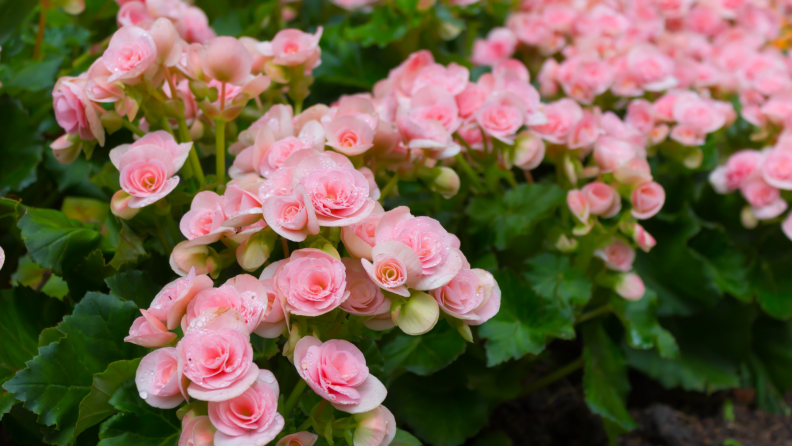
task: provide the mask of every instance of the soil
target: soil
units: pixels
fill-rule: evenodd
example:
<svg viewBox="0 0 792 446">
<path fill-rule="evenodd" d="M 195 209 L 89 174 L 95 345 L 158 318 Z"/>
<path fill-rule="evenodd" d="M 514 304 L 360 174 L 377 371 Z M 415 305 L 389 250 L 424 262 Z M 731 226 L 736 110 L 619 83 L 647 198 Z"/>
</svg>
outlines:
<svg viewBox="0 0 792 446">
<path fill-rule="evenodd" d="M 665 390 L 657 383 L 642 375 L 630 375 L 632 387 L 628 407 L 639 427 L 618 440 L 621 446 L 792 446 L 792 417 L 767 413 L 756 409 L 752 403 L 754 396 L 752 390 L 740 390 L 732 392 L 720 392 L 709 395 L 678 390 Z M 519 400 L 500 405 L 494 412 L 490 424 L 478 439 L 482 440 L 496 433 L 505 433 L 515 446 L 608 446 L 608 440 L 598 417 L 590 413 L 586 407 L 579 372 Z M 728 400 L 733 402 L 734 422 L 724 420 L 724 403 Z M 787 396 L 787 404 L 792 408 L 792 391 Z M 470 444 L 485 444 L 474 440 Z"/>
</svg>

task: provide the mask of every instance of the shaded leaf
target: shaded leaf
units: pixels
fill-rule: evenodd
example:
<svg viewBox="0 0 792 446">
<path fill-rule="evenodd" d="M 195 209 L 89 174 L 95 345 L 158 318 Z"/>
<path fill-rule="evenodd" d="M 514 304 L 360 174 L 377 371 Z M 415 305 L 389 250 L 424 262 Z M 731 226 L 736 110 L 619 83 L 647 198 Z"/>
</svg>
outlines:
<svg viewBox="0 0 792 446">
<path fill-rule="evenodd" d="M 592 283 L 581 269 L 571 265 L 568 257 L 556 254 L 544 253 L 526 261 L 532 268 L 524 276 L 536 293 L 552 301 L 559 301 L 567 305 L 584 305 L 590 300 Z"/>
<path fill-rule="evenodd" d="M 382 355 L 384 359 L 384 373 L 390 374 L 401 367 L 419 375 L 429 375 L 447 366 L 466 350 L 466 343 L 456 330 L 451 327 L 447 322 L 441 320 L 433 330 L 426 334 L 419 336 L 413 336 L 400 333 L 391 341 L 382 347 Z"/>
</svg>

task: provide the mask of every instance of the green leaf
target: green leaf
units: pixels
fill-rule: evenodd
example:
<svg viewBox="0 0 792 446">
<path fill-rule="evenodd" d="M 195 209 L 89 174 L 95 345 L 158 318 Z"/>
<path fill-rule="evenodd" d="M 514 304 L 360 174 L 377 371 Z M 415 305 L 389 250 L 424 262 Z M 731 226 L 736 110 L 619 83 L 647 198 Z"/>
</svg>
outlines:
<svg viewBox="0 0 792 446">
<path fill-rule="evenodd" d="M 176 410 L 166 410 L 153 408 L 140 398 L 133 381 L 128 381 L 117 390 L 109 401 L 111 405 L 122 412 L 113 416 L 102 424 L 99 436 L 101 440 L 97 446 L 176 446 L 181 430 L 181 423 L 176 416 Z"/>
<path fill-rule="evenodd" d="M 489 414 L 486 401 L 465 387 L 463 371 L 447 369 L 426 378 L 411 374 L 402 375 L 389 389 L 389 393 L 384 405 L 393 411 L 396 419 L 408 426 L 414 433 L 426 443 L 436 446 L 454 446 L 462 444 L 466 439 L 475 435 L 487 423 Z"/>
<path fill-rule="evenodd" d="M 679 354 L 679 350 L 673 335 L 660 325 L 656 316 L 657 301 L 656 294 L 651 290 L 647 290 L 643 297 L 637 301 L 629 301 L 614 294 L 611 298 L 611 306 L 625 327 L 627 341 L 631 347 L 641 349 L 649 349 L 656 347 L 661 357 L 666 358 L 676 358 Z"/>
<path fill-rule="evenodd" d="M 626 407 L 626 398 L 630 388 L 623 356 L 618 346 L 608 335 L 602 326 L 601 320 L 586 322 L 581 328 L 584 344 L 584 368 L 583 385 L 587 404 L 591 411 L 614 423 L 620 428 L 626 430 L 633 430 L 636 426 Z"/>
<path fill-rule="evenodd" d="M 667 389 L 680 388 L 690 391 L 705 392 L 709 393 L 714 391 L 740 387 L 740 377 L 733 368 L 719 364 L 713 364 L 694 355 L 688 355 L 682 352 L 679 359 L 662 359 L 655 350 L 639 350 L 628 348 L 625 351 L 627 364 L 661 383 Z"/>
<path fill-rule="evenodd" d="M 386 374 L 391 374 L 398 368 L 402 367 L 413 373 L 420 375 L 428 375 L 436 372 L 447 366 L 463 353 L 466 348 L 466 341 L 446 322 L 441 320 L 433 330 L 426 334 L 419 336 L 411 336 L 400 332 L 393 340 L 383 346 L 382 353 L 384 360 L 384 370 Z"/>
<path fill-rule="evenodd" d="M 16 72 L 6 86 L 9 87 L 17 87 L 34 92 L 52 88 L 57 77 L 58 70 L 63 60 L 63 57 L 55 57 L 42 61 L 29 61 L 23 68 Z"/>
<path fill-rule="evenodd" d="M 57 327 L 66 336 L 39 349 L 38 355 L 26 364 L 26 368 L 17 373 L 13 378 L 2 386 L 26 404 L 25 408 L 39 415 L 39 422 L 48 426 L 54 426 L 58 429 L 57 436 L 51 439 L 54 444 L 63 445 L 71 441 L 78 420 L 79 404 L 91 391 L 93 384 L 93 375 L 105 371 L 111 362 L 143 356 L 145 349 L 123 342 L 130 325 L 139 313 L 134 303 L 123 301 L 114 296 L 93 293 L 89 293 L 75 307 L 73 314 L 65 318 Z"/>
<path fill-rule="evenodd" d="M 91 227 L 65 217 L 63 213 L 49 209 L 26 208 L 26 213 L 18 223 L 24 241 L 33 260 L 42 267 L 49 268 L 57 275 L 62 276 L 64 267 L 70 264 L 76 264 L 99 244 L 101 235 Z"/>
<path fill-rule="evenodd" d="M 549 301 L 537 295 L 528 287 L 524 285 L 514 273 L 506 271 L 499 271 L 494 274 L 502 293 L 500 312 L 480 327 L 478 332 L 481 337 L 487 339 L 486 350 L 488 366 L 492 366 L 510 359 L 517 359 L 527 354 L 537 355 L 542 352 L 551 338 L 571 339 L 575 337 L 573 316 L 562 308 L 558 302 Z"/>
<path fill-rule="evenodd" d="M 752 349 L 751 366 L 755 376 L 757 392 L 757 401 L 762 409 L 777 413 L 788 413 L 789 409 L 786 405 L 783 397 L 792 386 L 792 377 L 789 372 L 792 367 L 792 324 L 775 320 L 765 316 L 760 316 L 754 325 L 752 331 Z"/>
<path fill-rule="evenodd" d="M 544 253 L 526 261 L 531 267 L 531 271 L 524 274 L 534 291 L 541 296 L 554 301 L 559 301 L 567 305 L 584 305 L 590 300 L 592 284 L 581 269 L 571 265 L 568 257 L 556 254 Z"/>
<path fill-rule="evenodd" d="M 792 300 L 790 296 L 792 292 L 792 277 L 789 273 L 792 262 L 789 258 L 778 260 L 772 262 L 765 258 L 760 258 L 751 273 L 751 283 L 755 291 L 757 299 L 763 310 L 775 318 L 789 320 L 792 316 Z"/>
<path fill-rule="evenodd" d="M 112 294 L 125 300 L 134 302 L 140 308 L 148 308 L 153 299 L 161 288 L 156 286 L 146 272 L 138 270 L 131 270 L 118 273 L 106 279 L 105 280 Z"/>
<path fill-rule="evenodd" d="M 45 276 L 47 269 L 42 268 L 31 260 L 30 256 L 27 254 L 19 258 L 17 270 L 12 276 L 12 284 L 16 286 L 21 285 L 36 289 Z M 49 277 L 41 289 L 44 294 L 59 299 L 63 299 L 69 292 L 66 282 L 60 277 L 50 273 Z"/>
<path fill-rule="evenodd" d="M 118 411 L 114 406 L 110 404 L 110 400 L 115 392 L 127 381 L 134 379 L 140 358 L 132 360 L 124 360 L 111 363 L 105 372 L 94 375 L 91 389 L 87 396 L 82 400 L 79 406 L 79 415 L 74 433 L 75 438 L 87 428 L 97 424 Z"/>
<path fill-rule="evenodd" d="M 124 263 L 129 262 L 136 263 L 139 258 L 148 256 L 144 248 L 142 239 L 124 223 L 122 221 L 122 227 L 119 233 L 119 242 L 114 256 L 108 264 L 117 270 L 121 268 Z"/>
<path fill-rule="evenodd" d="M 491 228 L 495 235 L 495 246 L 501 250 L 505 249 L 510 241 L 518 235 L 526 233 L 533 224 L 551 214 L 563 202 L 565 194 L 562 189 L 553 184 L 549 185 L 529 183 L 523 183 L 505 193 L 501 196 L 481 196 L 473 198 L 465 211 L 477 228 Z"/>
<path fill-rule="evenodd" d="M 397 429 L 396 434 L 393 440 L 390 444 L 394 446 L 422 446 L 422 443 L 418 439 L 408 432 L 401 429 Z"/>
<path fill-rule="evenodd" d="M 21 191 L 37 180 L 36 169 L 42 158 L 43 148 L 33 136 L 37 134 L 31 126 L 30 118 L 18 100 L 5 95 L 0 98 L 0 107 L 3 111 L 3 119 L 0 123 L 0 157 L 6 161 L 0 164 L 0 196 L 6 194 L 10 191 Z"/>
</svg>

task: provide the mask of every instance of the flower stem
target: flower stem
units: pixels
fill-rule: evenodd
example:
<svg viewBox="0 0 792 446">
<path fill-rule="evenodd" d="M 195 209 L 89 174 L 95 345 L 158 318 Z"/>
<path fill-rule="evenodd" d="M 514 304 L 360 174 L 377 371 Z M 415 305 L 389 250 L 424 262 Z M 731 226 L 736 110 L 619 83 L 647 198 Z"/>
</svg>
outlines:
<svg viewBox="0 0 792 446">
<path fill-rule="evenodd" d="M 584 361 L 582 357 L 581 357 L 576 360 L 535 381 L 532 382 L 523 389 L 520 396 L 524 396 L 532 393 L 565 377 L 583 367 Z"/>
<path fill-rule="evenodd" d="M 485 189 L 479 180 L 478 176 L 464 157 L 461 153 L 460 153 L 455 156 L 457 162 L 465 173 L 470 179 L 475 189 L 480 192 L 484 191 Z"/>
<path fill-rule="evenodd" d="M 126 119 L 122 119 L 122 126 L 126 128 L 136 135 L 141 137 L 145 135 L 146 133 L 135 124 Z"/>
<path fill-rule="evenodd" d="M 287 416 L 293 411 L 301 395 L 304 391 L 307 385 L 307 384 L 304 380 L 300 379 L 298 383 L 295 386 L 285 403 L 284 407 L 284 411 L 282 415 Z"/>
<path fill-rule="evenodd" d="M 41 50 L 46 24 L 46 18 L 48 7 L 48 0 L 41 0 L 40 5 L 41 9 L 39 19 L 38 29 L 34 48 L 33 55 L 33 60 L 41 60 L 43 57 L 43 53 Z"/>
<path fill-rule="evenodd" d="M 215 120 L 216 126 L 216 175 L 218 180 L 221 185 L 224 185 L 225 181 L 225 121 L 221 119 Z"/>
<path fill-rule="evenodd" d="M 610 304 L 606 304 L 588 312 L 581 314 L 577 319 L 575 324 L 579 324 L 590 320 L 596 318 L 600 316 L 608 313 L 612 311 L 612 308 Z"/>
<path fill-rule="evenodd" d="M 303 104 L 303 100 L 297 100 L 299 101 L 295 101 L 294 111 L 294 115 L 296 115 L 302 112 Z"/>
<path fill-rule="evenodd" d="M 205 177 L 200 162 L 195 144 L 193 144 L 190 150 L 189 157 L 189 162 L 191 163 L 193 171 L 196 177 L 202 185 L 205 184 Z M 184 116 L 178 116 L 178 122 L 180 137 L 182 143 L 188 142 L 192 142 L 190 134 Z"/>
<path fill-rule="evenodd" d="M 385 199 L 393 190 L 399 182 L 399 174 L 395 173 L 383 188 L 380 195 L 380 200 Z"/>
<path fill-rule="evenodd" d="M 283 250 L 284 258 L 287 259 L 290 257 L 290 253 L 288 245 L 288 241 L 285 238 L 281 237 L 282 246 Z"/>
</svg>

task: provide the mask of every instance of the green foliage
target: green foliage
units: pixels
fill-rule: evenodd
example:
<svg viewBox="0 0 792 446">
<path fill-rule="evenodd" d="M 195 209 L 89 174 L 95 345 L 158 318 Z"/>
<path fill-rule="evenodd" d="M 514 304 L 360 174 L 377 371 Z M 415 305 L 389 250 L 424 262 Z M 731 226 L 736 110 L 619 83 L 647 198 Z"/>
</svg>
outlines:
<svg viewBox="0 0 792 446">
<path fill-rule="evenodd" d="M 384 372 L 390 374 L 398 369 L 403 368 L 410 372 L 420 375 L 429 375 L 447 366 L 465 352 L 466 343 L 455 329 L 445 322 L 441 322 L 430 332 L 421 336 L 413 336 L 402 333 L 398 333 L 391 341 L 383 345 L 382 352 L 384 359 Z"/>
<path fill-rule="evenodd" d="M 139 446 L 150 445 L 173 446 L 177 444 L 181 428 L 181 424 L 176 415 L 176 411 L 153 408 L 139 397 L 133 381 L 128 381 L 117 389 L 109 401 L 110 405 L 120 412 L 102 423 L 99 435 L 100 439 L 99 446 Z"/>
<path fill-rule="evenodd" d="M 568 257 L 555 254 L 545 253 L 530 259 L 526 262 L 531 266 L 531 270 L 524 275 L 533 289 L 537 294 L 551 301 L 559 302 L 566 306 L 585 305 L 591 297 L 592 283 L 581 269 L 571 265 Z"/>
</svg>

